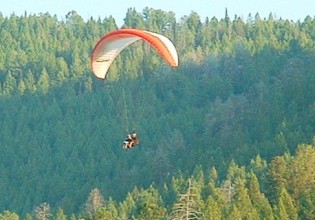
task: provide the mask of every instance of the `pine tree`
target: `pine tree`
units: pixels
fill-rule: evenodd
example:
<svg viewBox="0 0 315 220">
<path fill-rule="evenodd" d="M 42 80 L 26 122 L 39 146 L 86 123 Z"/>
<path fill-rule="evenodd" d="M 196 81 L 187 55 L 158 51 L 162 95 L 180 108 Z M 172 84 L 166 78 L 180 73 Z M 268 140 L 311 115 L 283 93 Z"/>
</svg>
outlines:
<svg viewBox="0 0 315 220">
<path fill-rule="evenodd" d="M 221 207 L 220 202 L 216 200 L 213 196 L 209 196 L 206 203 L 205 207 L 203 211 L 204 215 L 204 219 L 207 220 L 221 220 L 223 216 L 222 215 L 223 208 Z"/>
<path fill-rule="evenodd" d="M 41 73 L 40 77 L 38 81 L 37 86 L 40 92 L 44 93 L 45 95 L 48 91 L 50 86 L 50 79 L 48 74 L 45 68 L 44 68 Z"/>
<path fill-rule="evenodd" d="M 267 182 L 268 182 L 267 187 L 268 195 L 270 199 L 271 197 L 271 202 L 274 202 L 279 194 L 281 188 L 284 188 L 287 184 L 287 164 L 283 157 L 276 156 L 271 162 L 270 167 L 268 171 Z"/>
<path fill-rule="evenodd" d="M 4 210 L 1 214 L 0 212 L 0 220 L 19 220 L 19 216 L 15 213 L 11 212 L 7 210 L 5 212 Z"/>
<path fill-rule="evenodd" d="M 296 205 L 295 207 L 294 201 L 287 191 L 283 186 L 280 190 L 280 194 L 278 200 L 278 206 L 276 214 L 279 218 L 280 219 L 287 218 L 284 216 L 288 216 L 286 217 L 291 220 L 295 220 L 298 219 L 298 215 Z"/>
<path fill-rule="evenodd" d="M 126 17 L 124 19 L 124 23 L 123 27 L 128 28 L 144 28 L 144 25 L 143 18 L 140 13 L 139 13 L 134 9 L 136 8 L 130 8 L 127 10 Z"/>
<path fill-rule="evenodd" d="M 23 79 L 21 79 L 18 84 L 18 91 L 20 95 L 23 95 L 26 89 L 26 85 Z"/>
<path fill-rule="evenodd" d="M 273 216 L 272 208 L 269 203 L 269 202 L 262 192 L 260 192 L 260 188 L 258 180 L 256 176 L 253 172 L 250 173 L 249 184 L 249 189 L 248 193 L 250 197 L 251 201 L 253 205 L 257 211 L 259 215 L 260 219 L 270 219 L 270 220 L 274 219 Z"/>
<path fill-rule="evenodd" d="M 33 218 L 28 212 L 25 216 L 25 219 L 23 220 L 33 220 Z"/>
<path fill-rule="evenodd" d="M 47 220 L 52 216 L 50 208 L 50 205 L 47 203 L 45 202 L 39 205 L 39 206 L 35 208 L 35 215 L 38 220 Z"/>
<path fill-rule="evenodd" d="M 58 57 L 56 61 L 56 67 L 58 71 L 56 75 L 56 81 L 59 83 L 61 83 L 65 81 L 69 76 L 69 70 L 68 65 L 64 59 L 63 57 Z"/>
<path fill-rule="evenodd" d="M 286 211 L 286 209 L 284 205 L 282 200 L 279 200 L 277 206 L 274 207 L 275 219 L 280 220 L 288 220 L 290 219 Z"/>
<path fill-rule="evenodd" d="M 100 190 L 98 188 L 94 188 L 90 193 L 87 201 L 85 204 L 85 210 L 84 210 L 86 215 L 91 218 L 91 217 L 97 213 L 98 209 L 104 207 L 104 200 L 102 195 L 101 194 Z"/>
<path fill-rule="evenodd" d="M 28 70 L 25 81 L 27 92 L 32 93 L 34 93 L 36 90 L 36 80 L 31 70 Z"/>
<path fill-rule="evenodd" d="M 308 196 L 315 184 L 315 171 L 314 167 L 315 161 L 315 151 L 313 146 L 309 145 L 299 145 L 296 151 L 296 155 L 292 162 L 289 166 L 288 185 L 289 191 L 292 192 L 292 196 L 295 201 L 298 202 L 299 198 L 303 196 Z"/>
<path fill-rule="evenodd" d="M 67 217 L 64 212 L 61 208 L 58 208 L 56 213 L 54 217 L 54 220 L 67 220 Z"/>
<path fill-rule="evenodd" d="M 16 79 L 15 79 L 11 73 L 11 71 L 9 71 L 6 77 L 6 79 L 3 85 L 2 92 L 3 95 L 5 96 L 9 96 L 13 94 L 14 94 L 14 92 L 17 87 Z"/>
<path fill-rule="evenodd" d="M 242 217 L 242 219 L 259 219 L 259 216 L 256 209 L 254 207 L 248 193 L 248 190 L 245 185 L 244 180 L 240 179 L 242 178 L 238 178 L 236 179 L 235 188 L 235 194 L 233 197 L 232 204 L 234 204 L 237 208 L 239 212 Z"/>
<path fill-rule="evenodd" d="M 198 198 L 198 196 L 196 193 L 193 179 L 191 177 L 188 181 L 188 188 L 185 194 L 180 194 L 178 199 L 176 203 L 173 206 L 171 217 L 172 220 L 186 220 L 201 219 L 202 215 L 201 210 L 201 208 L 196 201 L 196 198 Z"/>
<path fill-rule="evenodd" d="M 240 212 L 236 206 L 236 205 L 233 204 L 229 213 L 226 214 L 226 218 L 225 216 L 224 219 L 231 220 L 243 220 L 242 216 Z"/>
<path fill-rule="evenodd" d="M 132 193 L 128 193 L 126 198 L 120 205 L 118 210 L 120 220 L 121 219 L 128 219 L 131 215 L 132 211 L 135 207 L 135 203 L 136 203 L 131 194 Z"/>
<path fill-rule="evenodd" d="M 136 204 L 135 205 L 135 214 L 136 218 L 140 220 L 141 219 L 145 220 L 146 219 L 160 219 L 164 217 L 166 213 L 166 209 L 163 206 L 162 199 L 159 194 L 157 190 L 152 187 L 154 186 L 150 186 L 147 190 L 140 190 L 139 194 L 135 200 Z"/>
<path fill-rule="evenodd" d="M 104 219 L 117 219 L 118 217 L 118 210 L 117 210 L 115 202 L 110 198 L 106 203 L 105 210 L 106 208 L 106 212 L 108 217 Z"/>
</svg>

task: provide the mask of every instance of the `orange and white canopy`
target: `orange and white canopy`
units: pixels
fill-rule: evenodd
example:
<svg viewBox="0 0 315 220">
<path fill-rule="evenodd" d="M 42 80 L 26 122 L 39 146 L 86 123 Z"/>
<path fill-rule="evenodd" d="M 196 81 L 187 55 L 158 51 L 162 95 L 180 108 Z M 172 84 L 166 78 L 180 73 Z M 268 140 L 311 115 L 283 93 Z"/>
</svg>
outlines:
<svg viewBox="0 0 315 220">
<path fill-rule="evenodd" d="M 100 39 L 94 48 L 91 57 L 91 67 L 93 72 L 98 78 L 105 79 L 107 73 L 110 66 L 114 59 L 118 56 L 121 51 L 129 45 L 141 39 L 146 41 L 151 44 L 166 61 L 170 65 L 175 67 L 178 66 L 178 57 L 176 49 L 172 42 L 166 37 L 160 34 L 155 33 L 143 30 L 133 29 L 121 29 L 110 32 Z"/>
</svg>

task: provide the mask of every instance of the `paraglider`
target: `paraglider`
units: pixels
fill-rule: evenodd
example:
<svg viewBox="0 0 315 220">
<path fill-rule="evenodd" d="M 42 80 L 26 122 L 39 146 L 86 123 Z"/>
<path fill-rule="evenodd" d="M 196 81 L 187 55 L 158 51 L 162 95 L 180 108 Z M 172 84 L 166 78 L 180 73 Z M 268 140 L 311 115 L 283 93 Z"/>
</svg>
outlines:
<svg viewBox="0 0 315 220">
<path fill-rule="evenodd" d="M 139 144 L 140 144 L 140 142 L 138 138 L 136 133 L 134 132 L 130 134 L 128 134 L 128 135 L 124 142 L 123 147 L 125 149 L 133 148 L 134 147 Z"/>
<path fill-rule="evenodd" d="M 168 38 L 163 35 L 144 30 L 134 29 L 120 29 L 111 32 L 102 37 L 96 44 L 93 50 L 90 61 L 91 67 L 94 74 L 97 78 L 101 79 L 105 79 L 109 69 L 111 65 L 114 60 L 120 53 L 125 48 L 139 40 L 143 40 L 149 43 L 161 56 L 170 66 L 174 67 L 178 67 L 178 55 L 176 49 L 174 45 Z M 126 149 L 132 148 L 139 144 L 140 142 L 135 132 L 133 132 L 124 140 L 123 144 L 123 148 Z"/>
<path fill-rule="evenodd" d="M 133 29 L 120 29 L 111 32 L 107 34 L 98 41 L 93 50 L 91 58 L 91 66 L 92 70 L 96 77 L 101 79 L 105 79 L 107 73 L 110 66 L 114 60 L 119 54 L 122 50 L 131 44 L 139 40 L 144 40 L 154 47 L 157 51 L 165 60 L 168 64 L 175 67 L 178 66 L 178 57 L 175 46 L 173 44 L 168 38 L 160 34 L 155 33 L 143 30 Z"/>
</svg>

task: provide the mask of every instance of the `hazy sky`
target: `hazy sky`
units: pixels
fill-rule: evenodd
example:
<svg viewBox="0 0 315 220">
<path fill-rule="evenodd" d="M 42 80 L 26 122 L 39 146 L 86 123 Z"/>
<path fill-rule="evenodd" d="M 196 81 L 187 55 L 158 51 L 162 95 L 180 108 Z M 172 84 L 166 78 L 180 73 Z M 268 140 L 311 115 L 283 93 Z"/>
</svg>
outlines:
<svg viewBox="0 0 315 220">
<path fill-rule="evenodd" d="M 75 10 L 79 15 L 85 19 L 92 17 L 97 18 L 103 18 L 113 15 L 118 26 L 122 25 L 128 8 L 133 7 L 140 13 L 146 7 L 156 9 L 160 9 L 164 11 L 173 11 L 178 19 L 189 14 L 193 11 L 197 12 L 203 21 L 207 17 L 211 18 L 214 16 L 219 19 L 224 17 L 226 7 L 230 18 L 233 19 L 235 14 L 246 19 L 250 12 L 253 16 L 258 12 L 261 18 L 265 18 L 271 13 L 277 18 L 293 20 L 303 20 L 308 15 L 314 17 L 315 13 L 315 0 L 156 0 L 152 1 L 146 0 L 0 0 L 0 12 L 5 16 L 10 16 L 13 12 L 17 15 L 22 15 L 25 11 L 29 14 L 45 13 L 48 12 L 52 15 L 57 15 L 61 20 L 70 10 Z"/>
</svg>

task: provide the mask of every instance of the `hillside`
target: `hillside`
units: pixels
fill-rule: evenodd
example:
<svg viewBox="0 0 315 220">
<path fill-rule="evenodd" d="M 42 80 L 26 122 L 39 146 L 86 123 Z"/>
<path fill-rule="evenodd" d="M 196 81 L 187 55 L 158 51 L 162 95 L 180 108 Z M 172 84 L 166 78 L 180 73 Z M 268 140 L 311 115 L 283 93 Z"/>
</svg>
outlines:
<svg viewBox="0 0 315 220">
<path fill-rule="evenodd" d="M 120 202 L 125 208 L 125 216 L 140 216 L 129 197 L 141 197 L 144 203 L 153 195 L 157 201 L 161 193 L 163 203 L 156 202 L 160 208 L 159 215 L 170 214 L 178 193 L 185 193 L 191 176 L 198 182 L 202 172 L 207 181 L 199 185 L 204 192 L 199 191 L 194 194 L 203 196 L 198 203 L 205 214 L 207 209 L 202 204 L 214 208 L 213 199 L 228 180 L 231 186 L 240 186 L 239 193 L 249 183 L 246 178 L 251 177 L 254 182 L 256 176 L 275 216 L 280 207 L 280 196 L 291 196 L 297 214 L 311 220 L 314 215 L 314 198 L 305 196 L 315 190 L 313 181 L 298 192 L 291 186 L 290 177 L 298 175 L 292 171 L 292 165 L 304 160 L 314 165 L 314 145 L 313 140 L 315 124 L 315 19 L 310 17 L 296 23 L 275 18 L 261 19 L 258 14 L 244 21 L 236 16 L 232 21 L 227 14 L 221 21 L 214 18 L 201 21 L 197 13 L 192 13 L 177 21 L 172 13 L 146 8 L 140 13 L 131 8 L 127 11 L 124 27 L 142 28 L 164 34 L 174 41 L 180 57 L 180 68 L 169 68 L 153 49 L 140 42 L 124 51 L 112 65 L 108 80 L 104 81 L 94 78 L 89 67 L 89 56 L 96 41 L 104 34 L 117 28 L 114 18 L 84 21 L 74 10 L 68 14 L 65 21 L 59 21 L 50 14 L 0 17 L 0 36 L 4 43 L 0 48 L 0 111 L 1 117 L 0 146 L 0 211 L 9 210 L 24 216 L 27 212 L 33 215 L 34 208 L 45 202 L 56 212 L 59 206 L 65 213 L 78 215 L 83 212 L 85 202 L 93 189 L 98 189 L 107 202 L 106 210 L 112 202 L 116 213 Z M 136 130 L 141 140 L 141 146 L 125 152 L 120 145 L 129 130 Z M 244 215 L 238 209 L 243 206 L 221 197 L 224 208 L 220 209 L 223 216 Z M 250 166 L 257 157 L 262 159 L 263 170 L 256 171 Z M 315 169 L 311 164 L 309 175 L 305 175 L 307 180 L 311 180 Z M 176 188 L 174 181 L 181 181 L 182 187 Z M 215 167 L 218 177 L 209 175 Z M 267 180 L 276 182 L 268 188 Z M 286 171 L 275 176 L 284 166 Z M 169 191 L 164 188 L 171 186 L 175 188 Z"/>
</svg>

